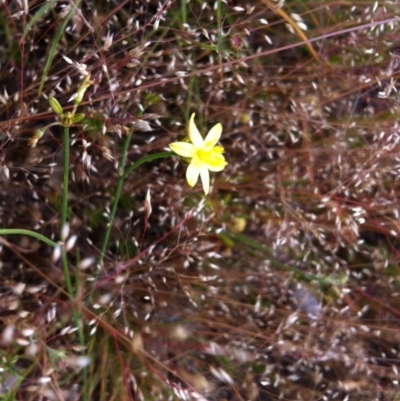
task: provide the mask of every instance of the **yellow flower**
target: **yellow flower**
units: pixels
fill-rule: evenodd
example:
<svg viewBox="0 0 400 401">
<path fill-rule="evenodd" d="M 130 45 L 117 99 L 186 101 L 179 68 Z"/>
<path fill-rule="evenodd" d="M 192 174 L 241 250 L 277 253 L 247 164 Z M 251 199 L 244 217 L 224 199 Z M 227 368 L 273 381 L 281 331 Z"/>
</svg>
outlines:
<svg viewBox="0 0 400 401">
<path fill-rule="evenodd" d="M 171 150 L 182 157 L 190 159 L 190 163 L 187 169 L 186 176 L 188 184 L 192 187 L 196 184 L 200 175 L 205 195 L 209 194 L 210 182 L 209 171 L 217 172 L 223 170 L 227 164 L 223 155 L 224 149 L 222 146 L 216 146 L 222 132 L 222 125 L 219 123 L 212 127 L 204 140 L 194 122 L 195 113 L 192 113 L 189 123 L 189 138 L 191 143 L 183 142 L 175 142 L 169 145 Z"/>
</svg>

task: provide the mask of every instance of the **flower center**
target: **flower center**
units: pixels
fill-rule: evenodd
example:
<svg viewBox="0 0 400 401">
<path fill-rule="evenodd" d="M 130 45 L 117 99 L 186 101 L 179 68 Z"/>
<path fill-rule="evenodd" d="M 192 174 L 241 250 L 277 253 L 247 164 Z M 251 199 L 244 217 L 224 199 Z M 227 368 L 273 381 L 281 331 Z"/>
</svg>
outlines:
<svg viewBox="0 0 400 401">
<path fill-rule="evenodd" d="M 204 160 L 208 157 L 210 152 L 208 151 L 202 150 L 204 149 L 198 149 L 196 153 L 197 155 L 200 160 Z"/>
</svg>

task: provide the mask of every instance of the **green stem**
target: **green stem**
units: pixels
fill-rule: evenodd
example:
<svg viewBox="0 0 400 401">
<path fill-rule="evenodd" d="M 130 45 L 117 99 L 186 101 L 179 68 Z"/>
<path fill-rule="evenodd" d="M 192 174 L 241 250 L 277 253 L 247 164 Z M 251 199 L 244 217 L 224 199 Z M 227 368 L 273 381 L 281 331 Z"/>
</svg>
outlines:
<svg viewBox="0 0 400 401">
<path fill-rule="evenodd" d="M 64 127 L 64 133 L 63 137 L 64 147 L 63 179 L 62 200 L 61 211 L 60 234 L 60 238 L 63 243 L 61 247 L 61 257 L 63 272 L 68 293 L 71 299 L 74 300 L 75 296 L 72 284 L 65 245 L 66 238 L 63 238 L 63 229 L 67 223 L 68 201 L 68 196 L 70 160 L 70 132 L 69 127 Z M 84 347 L 85 343 L 83 328 L 81 322 L 81 318 L 75 306 L 72 310 L 72 314 L 75 325 L 78 327 L 78 335 L 80 344 Z M 87 368 L 82 371 L 85 392 L 84 393 L 84 399 L 87 400 Z M 78 287 L 76 291 L 79 291 Z"/>
<path fill-rule="evenodd" d="M 216 16 L 217 24 L 218 34 L 218 38 L 221 34 L 221 30 L 222 16 L 221 18 L 222 12 L 222 5 L 220 0 L 218 0 L 217 3 Z"/>
<path fill-rule="evenodd" d="M 68 201 L 69 174 L 70 164 L 70 136 L 69 127 L 64 127 L 64 153 L 63 176 L 62 203 L 61 208 L 60 236 L 60 238 L 63 243 L 61 248 L 62 260 L 63 273 L 65 278 L 66 283 L 67 291 L 71 298 L 74 299 L 74 294 L 66 253 L 65 244 L 66 238 L 63 238 L 63 230 L 67 223 Z M 76 311 L 77 310 L 73 309 L 74 314 L 74 318 L 78 319 L 78 315 L 75 315 Z M 80 322 L 76 319 L 76 323 Z"/>
<path fill-rule="evenodd" d="M 63 230 L 67 222 L 68 200 L 69 172 L 70 164 L 69 165 L 70 155 L 70 142 L 69 127 L 64 127 L 64 153 L 63 176 L 62 204 L 61 209 L 60 237 L 63 242 L 61 249 L 62 261 L 63 272 L 66 283 L 67 291 L 71 298 L 71 299 L 75 299 L 74 294 L 68 263 L 65 246 L 65 242 L 66 238 L 63 238 Z M 77 313 L 76 309 L 72 309 L 73 315 L 75 322 L 80 328 L 79 332 L 80 338 L 83 344 L 83 336 L 79 322 L 79 317 Z"/>
<path fill-rule="evenodd" d="M 173 152 L 164 152 L 148 155 L 143 157 L 136 162 L 132 165 L 125 171 L 125 167 L 128 151 L 129 144 L 132 136 L 132 133 L 127 136 L 123 146 L 122 155 L 120 160 L 119 173 L 119 177 L 113 203 L 112 208 L 109 219 L 106 232 L 104 238 L 98 263 L 101 267 L 106 252 L 117 209 L 122 190 L 124 180 L 136 169 L 143 164 L 150 161 L 175 155 Z"/>
<path fill-rule="evenodd" d="M 102 266 L 104 257 L 108 244 L 109 239 L 113 224 L 122 190 L 123 184 L 125 177 L 124 170 L 126 162 L 128 152 L 128 148 L 132 137 L 133 132 L 131 132 L 126 138 L 124 143 L 121 157 L 119 165 L 119 176 L 114 198 L 114 200 L 108 223 L 106 232 L 104 237 L 100 255 L 98 262 L 98 266 Z"/>
<path fill-rule="evenodd" d="M 64 153 L 63 176 L 63 184 L 62 199 L 61 212 L 60 235 L 62 241 L 66 240 L 62 236 L 63 230 L 65 226 L 67 221 L 68 201 L 69 172 L 70 144 L 69 145 L 70 138 L 69 131 L 69 127 L 64 127 Z"/>
<path fill-rule="evenodd" d="M 185 0 L 181 0 L 181 7 L 180 5 L 181 11 L 181 21 L 182 25 L 186 24 L 187 18 L 186 2 L 187 3 Z"/>
<path fill-rule="evenodd" d="M 66 238 L 63 238 L 63 230 L 67 223 L 68 199 L 69 174 L 70 146 L 70 142 L 69 127 L 64 127 L 64 153 L 63 176 L 62 201 L 61 210 L 60 235 L 60 238 L 63 243 L 61 248 L 62 260 L 62 264 L 63 272 L 66 283 L 67 291 L 71 298 L 74 299 L 74 295 L 72 285 L 67 258 L 66 256 L 65 243 Z M 74 318 L 78 316 L 74 314 Z M 72 311 L 76 313 L 75 309 Z M 78 322 L 79 320 L 75 321 Z"/>
</svg>

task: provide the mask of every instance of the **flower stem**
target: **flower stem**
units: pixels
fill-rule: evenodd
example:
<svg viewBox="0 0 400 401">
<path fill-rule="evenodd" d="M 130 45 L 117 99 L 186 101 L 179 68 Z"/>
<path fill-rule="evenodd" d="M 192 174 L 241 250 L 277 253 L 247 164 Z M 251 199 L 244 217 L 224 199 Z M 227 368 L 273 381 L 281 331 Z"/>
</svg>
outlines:
<svg viewBox="0 0 400 401">
<path fill-rule="evenodd" d="M 67 239 L 63 237 L 63 231 L 65 226 L 67 222 L 68 200 L 69 173 L 70 163 L 69 165 L 70 151 L 70 142 L 69 127 L 64 127 L 64 153 L 63 176 L 63 180 L 62 199 L 61 210 L 60 233 L 60 237 L 63 242 Z M 69 295 L 73 298 L 73 290 L 72 285 L 66 254 L 65 246 L 62 246 L 62 261 L 63 273 L 66 281 L 67 291 Z"/>
<path fill-rule="evenodd" d="M 127 168 L 125 172 L 125 167 L 127 156 L 129 144 L 132 136 L 131 132 L 126 138 L 124 144 L 119 167 L 119 176 L 109 220 L 107 225 L 107 229 L 104 237 L 100 256 L 98 260 L 98 265 L 101 266 L 107 249 L 108 244 L 111 231 L 113 226 L 114 220 L 118 205 L 122 190 L 124 180 L 136 169 L 143 164 L 160 158 L 164 158 L 175 155 L 173 152 L 162 152 L 145 156 L 141 158 L 128 168 Z"/>
<path fill-rule="evenodd" d="M 108 245 L 109 239 L 118 205 L 122 190 L 124 180 L 126 177 L 124 170 L 126 162 L 128 152 L 128 148 L 132 137 L 133 132 L 130 132 L 125 139 L 119 165 L 119 175 L 113 203 L 105 235 L 104 236 L 100 255 L 98 261 L 98 265 L 102 266 L 106 250 Z"/>
<path fill-rule="evenodd" d="M 61 209 L 60 238 L 63 243 L 61 247 L 61 257 L 63 272 L 68 293 L 72 302 L 75 298 L 74 289 L 73 290 L 65 246 L 65 242 L 66 238 L 63 238 L 63 229 L 67 223 L 68 201 L 69 174 L 70 164 L 70 132 L 69 127 L 64 127 L 64 133 L 63 137 L 64 141 L 64 149 L 63 178 L 62 201 Z M 78 314 L 78 310 L 73 306 L 72 311 L 73 320 L 78 329 L 78 336 L 80 344 L 83 346 L 85 345 L 85 339 L 83 329 L 81 316 Z M 84 388 L 87 389 L 87 368 L 82 370 L 82 377 L 84 384 Z M 87 391 L 86 389 L 83 397 L 84 401 L 88 399 Z M 77 287 L 76 292 L 80 291 Z"/>
</svg>

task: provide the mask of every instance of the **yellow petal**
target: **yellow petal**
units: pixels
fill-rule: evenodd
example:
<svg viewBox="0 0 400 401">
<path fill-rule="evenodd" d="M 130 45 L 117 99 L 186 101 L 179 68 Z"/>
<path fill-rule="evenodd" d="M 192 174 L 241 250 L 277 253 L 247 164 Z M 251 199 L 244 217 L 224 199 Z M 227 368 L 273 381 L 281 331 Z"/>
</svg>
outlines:
<svg viewBox="0 0 400 401">
<path fill-rule="evenodd" d="M 206 137 L 204 140 L 204 145 L 203 149 L 206 150 L 211 150 L 216 144 L 220 138 L 222 133 L 222 126 L 219 122 L 218 124 L 211 128 Z"/>
<path fill-rule="evenodd" d="M 182 157 L 193 158 L 196 153 L 196 149 L 193 144 L 184 142 L 174 142 L 169 145 L 170 149 L 177 154 Z"/>
<path fill-rule="evenodd" d="M 209 192 L 210 188 L 210 179 L 209 172 L 206 166 L 205 165 L 201 165 L 200 170 L 200 175 L 204 192 L 206 196 Z"/>
<path fill-rule="evenodd" d="M 212 150 L 213 153 L 219 153 L 221 154 L 225 152 L 224 148 L 221 146 L 215 146 Z"/>
<path fill-rule="evenodd" d="M 216 171 L 221 171 L 226 167 L 227 163 L 223 155 L 217 152 L 213 152 L 214 148 L 211 152 L 199 151 L 202 163 L 211 171 L 218 172 Z"/>
<path fill-rule="evenodd" d="M 211 165 L 207 165 L 207 167 L 210 171 L 215 172 L 219 172 L 223 170 L 224 170 L 228 163 L 226 162 L 223 163 L 225 164 Z"/>
<path fill-rule="evenodd" d="M 192 187 L 197 183 L 200 172 L 201 163 L 198 157 L 194 157 L 188 167 L 186 173 L 186 177 L 188 184 Z"/>
<path fill-rule="evenodd" d="M 189 123 L 189 136 L 192 143 L 197 149 L 202 149 L 204 145 L 204 141 L 194 121 L 195 114 L 194 112 L 191 116 Z"/>
</svg>

